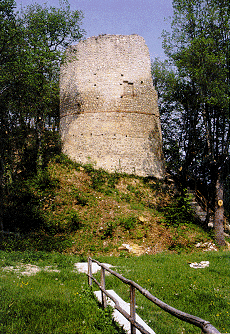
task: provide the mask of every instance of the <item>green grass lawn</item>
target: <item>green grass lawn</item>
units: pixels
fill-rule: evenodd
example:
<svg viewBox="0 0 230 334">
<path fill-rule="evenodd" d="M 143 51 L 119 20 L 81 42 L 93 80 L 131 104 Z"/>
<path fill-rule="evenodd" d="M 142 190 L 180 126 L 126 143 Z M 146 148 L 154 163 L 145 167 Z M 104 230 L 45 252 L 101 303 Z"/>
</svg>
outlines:
<svg viewBox="0 0 230 334">
<path fill-rule="evenodd" d="M 13 252 L 9 253 L 1 251 L 0 256 L 0 303 L 1 307 L 0 314 L 0 333 L 77 333 L 81 334 L 112 333 L 123 333 L 112 321 L 110 309 L 105 312 L 98 305 L 87 285 L 87 275 L 74 272 L 74 263 L 79 261 L 79 257 L 72 255 L 51 254 L 42 252 Z M 137 257 L 102 257 L 97 260 L 115 265 L 115 270 L 127 278 L 132 279 L 148 290 L 155 296 L 174 307 L 209 321 L 222 333 L 230 333 L 230 252 L 206 252 L 180 255 L 163 253 L 156 255 L 148 255 Z M 137 313 L 153 328 L 156 333 L 201 333 L 200 329 L 179 320 L 166 313 L 145 298 L 137 292 Z M 47 266 L 59 271 L 48 272 L 43 270 L 32 276 L 22 276 L 19 272 L 2 270 L 7 266 L 11 266 L 15 269 L 19 263 L 29 263 L 43 269 Z M 115 290 L 124 300 L 129 301 L 129 287 L 110 275 L 106 277 L 106 288 Z M 194 269 L 189 267 L 189 262 L 199 262 L 201 261 L 210 261 L 210 266 L 203 269 Z M 97 289 L 94 284 L 93 289 Z"/>
<path fill-rule="evenodd" d="M 41 271 L 35 275 L 31 276 L 23 276 L 18 273 L 10 271 L 0 270 L 0 303 L 1 307 L 0 316 L 0 333 L 12 333 L 16 334 L 33 333 L 39 334 L 44 333 L 70 333 L 89 334 L 110 333 L 114 334 L 123 333 L 112 321 L 110 309 L 105 313 L 98 305 L 87 285 L 87 278 L 85 274 L 78 274 L 73 272 L 73 262 L 80 260 L 70 256 L 54 255 L 50 255 L 42 253 L 31 255 L 20 253 L 10 253 L 0 252 L 0 259 L 1 267 L 14 266 L 22 262 L 35 264 L 41 267 L 49 265 L 61 272 L 51 272 Z"/>
<path fill-rule="evenodd" d="M 182 311 L 199 317 L 211 322 L 221 333 L 230 333 L 230 252 L 200 252 L 191 254 L 179 254 L 181 255 L 163 253 L 153 256 L 144 256 L 133 258 L 100 258 L 101 262 L 108 262 L 115 265 L 117 271 L 127 278 L 133 280 L 146 289 L 152 294 L 166 303 Z M 195 333 L 200 334 L 201 330 L 174 317 L 157 307 L 138 292 L 137 293 L 137 313 L 153 328 L 156 333 Z M 129 301 L 129 287 L 113 276 L 106 276 L 106 288 L 114 290 L 127 301 Z M 189 266 L 189 262 L 199 262 L 202 261 L 210 261 L 209 267 L 201 269 L 194 269 Z"/>
</svg>

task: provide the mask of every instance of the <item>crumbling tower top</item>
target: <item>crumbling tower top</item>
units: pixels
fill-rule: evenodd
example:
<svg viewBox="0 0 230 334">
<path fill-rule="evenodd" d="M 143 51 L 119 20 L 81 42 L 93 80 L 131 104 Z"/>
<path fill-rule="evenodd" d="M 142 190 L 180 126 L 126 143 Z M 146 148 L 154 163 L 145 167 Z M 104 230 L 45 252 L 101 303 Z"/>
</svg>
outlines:
<svg viewBox="0 0 230 334">
<path fill-rule="evenodd" d="M 69 56 L 74 61 L 63 68 L 61 86 L 65 91 L 67 95 L 62 96 L 61 112 L 61 116 L 72 112 L 116 111 L 152 114 L 158 116 L 157 95 L 152 83 L 150 57 L 148 49 L 143 38 L 137 35 L 102 35 L 97 37 L 91 37 L 70 48 L 68 52 Z"/>
</svg>

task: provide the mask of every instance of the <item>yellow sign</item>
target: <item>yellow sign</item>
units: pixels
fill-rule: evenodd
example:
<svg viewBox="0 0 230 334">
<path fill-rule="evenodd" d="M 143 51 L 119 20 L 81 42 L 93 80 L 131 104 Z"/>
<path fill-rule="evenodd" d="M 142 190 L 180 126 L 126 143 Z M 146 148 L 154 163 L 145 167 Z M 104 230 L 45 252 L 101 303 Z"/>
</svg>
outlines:
<svg viewBox="0 0 230 334">
<path fill-rule="evenodd" d="M 222 200 L 218 200 L 218 206 L 221 206 L 219 207 L 223 206 L 223 201 Z"/>
</svg>

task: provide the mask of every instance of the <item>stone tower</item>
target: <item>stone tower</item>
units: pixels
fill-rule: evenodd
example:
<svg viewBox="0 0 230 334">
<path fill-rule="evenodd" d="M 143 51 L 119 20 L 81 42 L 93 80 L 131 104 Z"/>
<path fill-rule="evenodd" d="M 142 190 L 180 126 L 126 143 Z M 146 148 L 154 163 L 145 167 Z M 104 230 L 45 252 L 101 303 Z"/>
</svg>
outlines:
<svg viewBox="0 0 230 334">
<path fill-rule="evenodd" d="M 83 164 L 91 162 L 96 162 L 96 168 L 102 168 L 110 172 L 124 172 L 129 174 L 133 173 L 140 176 L 153 176 L 161 179 L 164 174 L 164 161 L 162 153 L 162 142 L 161 131 L 157 101 L 157 94 L 152 83 L 150 57 L 148 49 L 143 38 L 135 34 L 126 36 L 120 35 L 103 35 L 89 38 L 68 49 L 66 63 L 61 67 L 60 84 L 60 129 L 63 146 L 63 152 L 76 161 Z"/>
</svg>

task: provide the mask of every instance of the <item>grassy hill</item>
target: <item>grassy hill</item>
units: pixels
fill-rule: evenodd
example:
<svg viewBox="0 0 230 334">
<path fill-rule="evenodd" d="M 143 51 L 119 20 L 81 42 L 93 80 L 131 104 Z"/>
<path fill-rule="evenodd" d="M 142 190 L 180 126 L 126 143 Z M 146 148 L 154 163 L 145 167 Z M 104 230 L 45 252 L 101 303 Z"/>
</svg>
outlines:
<svg viewBox="0 0 230 334">
<path fill-rule="evenodd" d="M 89 254 L 96 255 L 118 255 L 127 254 L 124 244 L 131 245 L 135 254 L 154 254 L 166 250 L 179 252 L 183 250 L 196 250 L 195 244 L 199 242 L 212 241 L 212 233 L 195 221 L 188 198 L 177 191 L 172 180 L 159 181 L 153 178 L 146 178 L 116 173 L 110 174 L 102 170 L 96 170 L 91 163 L 83 166 L 73 162 L 63 155 L 57 155 L 48 165 L 45 171 L 38 176 L 25 179 L 12 185 L 4 206 L 4 228 L 15 232 L 15 226 L 20 233 L 19 237 L 14 234 L 1 236 L 1 250 L 23 250 L 27 249 L 51 251 L 52 250 L 85 256 Z"/>
</svg>

